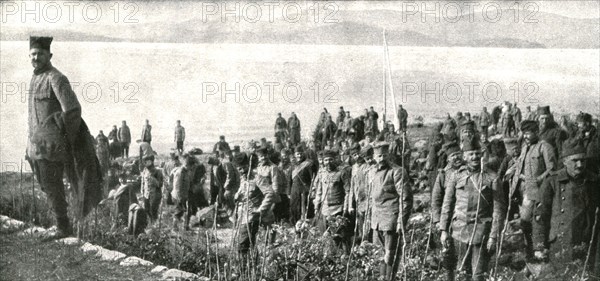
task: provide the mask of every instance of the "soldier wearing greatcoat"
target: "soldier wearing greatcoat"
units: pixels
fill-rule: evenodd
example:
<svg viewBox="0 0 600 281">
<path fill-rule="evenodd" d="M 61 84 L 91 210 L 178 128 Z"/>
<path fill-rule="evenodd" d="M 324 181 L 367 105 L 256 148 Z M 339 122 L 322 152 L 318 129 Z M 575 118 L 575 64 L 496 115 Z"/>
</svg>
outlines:
<svg viewBox="0 0 600 281">
<path fill-rule="evenodd" d="M 96 154 L 94 146 L 94 140 L 81 116 L 82 111 L 81 106 L 66 76 L 56 69 L 50 62 L 52 55 L 50 48 L 53 37 L 30 37 L 30 48 L 29 55 L 34 69 L 30 84 L 30 93 L 28 103 L 28 140 L 26 152 L 26 158 L 29 162 L 42 190 L 46 193 L 49 204 L 52 208 L 57 222 L 57 231 L 44 237 L 45 240 L 59 239 L 72 234 L 72 228 L 68 217 L 63 175 L 67 176 L 71 189 L 75 190 L 82 200 L 76 200 L 74 208 L 79 217 L 84 217 L 102 198 L 102 173 Z"/>
<path fill-rule="evenodd" d="M 485 275 L 491 255 L 495 249 L 496 243 L 501 231 L 506 210 L 506 203 L 501 186 L 500 180 L 495 172 L 483 169 L 481 158 L 481 146 L 476 138 L 464 142 L 462 148 L 466 165 L 460 168 L 447 184 L 441 214 L 439 228 L 441 232 L 440 236 L 442 244 L 458 264 L 459 268 L 464 268 L 467 273 L 467 280 L 485 280 Z"/>
<path fill-rule="evenodd" d="M 541 207 L 535 215 L 534 231 L 535 251 L 535 256 L 538 260 L 549 261 L 551 265 L 542 272 L 538 280 L 557 280 L 560 273 L 565 271 L 565 267 L 577 260 L 585 261 L 589 255 L 588 269 L 593 270 L 599 236 L 599 211 L 600 203 L 598 199 L 600 195 L 598 175 L 591 172 L 586 168 L 587 159 L 585 147 L 579 139 L 569 139 L 563 144 L 561 157 L 564 167 L 545 179 L 541 187 Z M 596 277 L 599 269 L 595 267 Z M 594 225 L 597 226 L 594 234 Z"/>
</svg>

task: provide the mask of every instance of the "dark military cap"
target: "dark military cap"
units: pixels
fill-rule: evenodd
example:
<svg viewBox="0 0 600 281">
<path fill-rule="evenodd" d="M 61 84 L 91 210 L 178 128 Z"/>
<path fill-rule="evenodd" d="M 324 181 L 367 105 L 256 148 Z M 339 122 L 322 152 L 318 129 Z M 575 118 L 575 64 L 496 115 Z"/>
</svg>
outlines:
<svg viewBox="0 0 600 281">
<path fill-rule="evenodd" d="M 577 115 L 576 122 L 587 122 L 591 123 L 592 121 L 592 116 L 590 114 L 582 112 L 581 112 Z"/>
<path fill-rule="evenodd" d="M 454 153 L 459 152 L 461 151 L 460 146 L 455 142 L 451 142 L 443 145 L 442 149 L 446 152 L 444 153 L 449 156 L 450 155 Z"/>
<path fill-rule="evenodd" d="M 374 153 L 379 153 L 383 154 L 388 152 L 389 148 L 389 143 L 385 142 L 382 141 L 375 144 L 374 149 Z"/>
<path fill-rule="evenodd" d="M 322 158 L 324 153 L 324 151 L 320 150 L 322 151 L 318 151 L 317 154 L 317 156 Z"/>
<path fill-rule="evenodd" d="M 539 126 L 537 121 L 529 120 L 525 120 L 521 122 L 521 130 L 522 132 L 529 131 L 535 132 L 539 131 Z"/>
<path fill-rule="evenodd" d="M 268 155 L 268 149 L 265 147 L 261 147 L 257 149 L 256 149 L 255 153 L 260 156 L 261 155 L 266 155 L 264 156 Z"/>
<path fill-rule="evenodd" d="M 306 152 L 305 151 L 305 149 L 304 145 L 300 144 L 299 144 L 294 148 L 294 152 L 299 153 L 297 152 L 302 153 Z"/>
<path fill-rule="evenodd" d="M 469 138 L 471 139 L 467 139 L 463 140 L 462 145 L 462 150 L 466 152 L 466 151 L 481 150 L 481 145 L 478 139 L 476 138 Z"/>
<path fill-rule="evenodd" d="M 573 138 L 571 138 L 564 142 L 562 146 L 562 150 L 561 155 L 563 158 L 566 157 L 581 154 L 581 156 L 585 156 L 586 152 L 586 150 L 580 140 Z"/>
<path fill-rule="evenodd" d="M 233 151 L 236 152 L 240 152 L 240 146 L 239 145 L 235 145 L 233 148 Z"/>
<path fill-rule="evenodd" d="M 35 48 L 43 49 L 49 51 L 50 51 L 50 46 L 53 39 L 53 37 L 46 37 L 30 36 L 30 49 Z"/>
<path fill-rule="evenodd" d="M 539 107 L 537 110 L 537 114 L 540 115 L 551 115 L 550 106 L 542 106 L 544 107 Z"/>
<path fill-rule="evenodd" d="M 323 158 L 335 158 L 337 155 L 336 151 L 332 150 L 326 150 L 324 151 L 323 152 Z"/>
</svg>

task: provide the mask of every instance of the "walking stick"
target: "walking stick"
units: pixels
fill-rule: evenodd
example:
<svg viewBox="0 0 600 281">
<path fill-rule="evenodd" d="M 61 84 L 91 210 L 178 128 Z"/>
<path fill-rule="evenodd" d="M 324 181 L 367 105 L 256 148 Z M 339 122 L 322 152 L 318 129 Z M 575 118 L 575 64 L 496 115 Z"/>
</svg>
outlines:
<svg viewBox="0 0 600 281">
<path fill-rule="evenodd" d="M 430 221 L 428 233 L 428 236 L 426 244 L 426 249 L 423 262 L 423 268 L 425 264 L 427 259 L 427 256 L 429 248 L 430 240 L 432 235 L 433 221 L 432 215 L 430 213 Z M 422 281 L 425 273 L 425 270 L 422 270 L 420 277 L 420 281 Z"/>
<path fill-rule="evenodd" d="M 32 216 L 34 224 L 36 223 L 37 212 L 36 207 L 35 185 L 35 162 L 33 166 L 32 164 L 32 187 L 31 185 L 32 191 L 32 197 L 33 195 L 32 204 L 33 208 L 32 209 L 33 213 Z"/>
<path fill-rule="evenodd" d="M 466 263 L 467 259 L 467 258 L 472 247 L 473 242 L 477 227 L 478 216 L 479 212 L 480 203 L 482 195 L 481 192 L 483 173 L 483 162 L 481 162 L 480 172 L 479 185 L 478 193 L 479 193 L 476 210 L 476 214 L 474 224 L 473 230 L 471 234 L 467 248 L 467 249 L 461 263 L 459 270 L 461 272 Z"/>
<path fill-rule="evenodd" d="M 587 265 L 589 261 L 590 256 L 594 239 L 596 235 L 596 228 L 598 221 L 598 217 L 600 210 L 598 206 L 595 211 L 595 220 L 593 226 L 592 234 L 590 239 L 587 253 L 583 268 L 581 273 L 581 277 L 580 280 L 583 281 L 586 279 L 584 278 Z"/>
<path fill-rule="evenodd" d="M 395 251 L 394 258 L 392 265 L 392 268 L 395 268 L 399 246 L 398 248 L 398 244 L 400 243 L 400 238 L 402 239 L 402 255 L 401 259 L 403 270 L 403 275 L 405 280 L 407 280 L 406 263 L 406 258 L 405 254 L 406 250 L 406 242 L 404 220 L 403 221 L 404 213 L 404 207 L 402 202 L 400 205 L 401 207 L 399 211 L 401 232 L 401 237 L 398 237 Z M 404 176 L 405 171 L 404 166 L 404 158 L 406 138 L 406 130 L 402 135 L 402 144 L 401 157 L 402 155 L 401 162 L 402 172 L 401 185 L 402 187 L 406 184 Z M 402 201 L 404 197 L 404 188 L 401 188 L 399 197 L 400 196 L 399 200 Z"/>
<path fill-rule="evenodd" d="M 505 235 L 506 232 L 508 227 L 510 216 L 510 212 L 512 205 L 512 193 L 509 189 L 509 195 L 508 199 L 509 199 L 507 212 L 506 217 L 504 224 L 503 229 L 500 236 L 500 240 L 498 243 L 498 253 L 497 253 L 493 272 L 492 276 L 492 280 L 495 280 L 497 272 L 498 262 L 499 259 L 501 255 L 502 250 L 502 246 Z"/>
</svg>

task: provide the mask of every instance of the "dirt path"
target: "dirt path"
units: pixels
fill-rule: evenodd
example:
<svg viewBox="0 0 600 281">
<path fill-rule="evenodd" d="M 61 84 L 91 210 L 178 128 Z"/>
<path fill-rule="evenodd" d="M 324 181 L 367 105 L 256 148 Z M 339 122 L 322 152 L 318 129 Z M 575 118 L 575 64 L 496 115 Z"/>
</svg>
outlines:
<svg viewBox="0 0 600 281">
<path fill-rule="evenodd" d="M 35 237 L 18 236 L 14 233 L 2 232 L 0 236 L 0 280 L 9 280 L 13 281 L 26 280 L 100 280 L 159 280 L 161 275 L 154 275 L 150 274 L 151 267 L 140 266 L 124 267 L 115 262 L 103 261 L 91 254 L 84 253 L 76 246 L 68 246 L 53 242 L 41 242 Z"/>
</svg>

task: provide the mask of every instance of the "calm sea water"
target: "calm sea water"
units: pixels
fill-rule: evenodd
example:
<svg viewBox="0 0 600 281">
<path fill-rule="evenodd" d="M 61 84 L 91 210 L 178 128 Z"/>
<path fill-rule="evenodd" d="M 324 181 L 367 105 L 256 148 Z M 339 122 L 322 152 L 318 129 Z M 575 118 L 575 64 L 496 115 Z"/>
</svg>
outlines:
<svg viewBox="0 0 600 281">
<path fill-rule="evenodd" d="M 275 116 L 280 111 L 286 119 L 294 111 L 300 119 L 304 136 L 312 130 L 324 106 L 335 115 L 341 105 L 355 117 L 370 105 L 383 112 L 383 48 L 378 46 L 283 45 L 219 44 L 167 44 L 91 42 L 58 42 L 53 43 L 53 64 L 69 78 L 82 105 L 84 118 L 95 136 L 102 129 L 107 135 L 112 125 L 120 125 L 121 120 L 127 120 L 135 140 L 139 137 L 145 118 L 153 125 L 153 143 L 158 152 L 167 152 L 173 145 L 173 128 L 178 118 L 186 128 L 188 144 L 209 150 L 222 133 L 233 144 L 247 139 L 272 138 Z M 428 122 L 457 111 L 478 112 L 482 106 L 492 107 L 505 100 L 525 105 L 548 104 L 556 111 L 567 112 L 587 111 L 598 114 L 600 50 L 547 49 L 450 48 L 390 47 L 390 60 L 396 103 L 402 103 L 411 116 L 422 115 Z M 0 132 L 1 140 L 0 156 L 4 171 L 13 163 L 18 163 L 24 154 L 27 134 L 27 90 L 32 71 L 28 56 L 28 43 L 1 41 L 0 74 L 2 85 Z M 388 119 L 393 109 L 388 86 Z"/>
</svg>

